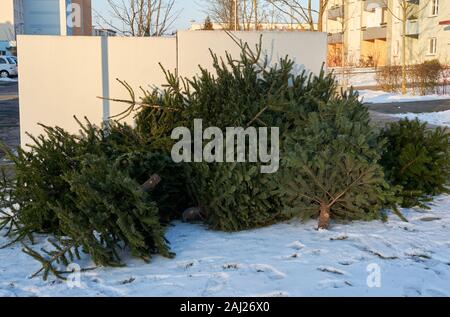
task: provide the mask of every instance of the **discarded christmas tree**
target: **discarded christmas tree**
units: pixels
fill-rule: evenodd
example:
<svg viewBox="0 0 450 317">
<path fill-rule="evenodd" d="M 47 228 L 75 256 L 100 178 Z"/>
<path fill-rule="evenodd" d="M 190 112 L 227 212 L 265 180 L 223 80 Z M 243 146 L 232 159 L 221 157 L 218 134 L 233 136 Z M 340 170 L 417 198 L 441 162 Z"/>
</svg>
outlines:
<svg viewBox="0 0 450 317">
<path fill-rule="evenodd" d="M 44 127 L 45 134 L 35 139 L 30 151 L 19 149 L 17 157 L 8 150 L 8 156 L 15 163 L 15 179 L 3 178 L 0 196 L 0 207 L 8 210 L 0 215 L 0 228 L 5 228 L 13 243 L 21 241 L 24 245 L 24 251 L 42 264 L 41 271 L 45 279 L 50 272 L 59 277 L 64 277 L 60 267 L 70 259 L 79 258 L 79 249 L 90 255 L 96 264 L 114 266 L 122 264 L 120 251 L 125 247 L 135 256 L 148 260 L 153 253 L 171 256 L 164 235 L 164 226 L 160 220 L 169 220 L 175 215 L 181 194 L 183 185 L 175 181 L 179 176 L 169 157 L 153 149 L 149 140 L 141 137 L 129 126 L 112 122 L 107 130 L 88 123 L 84 125 L 80 123 L 81 135 L 73 135 L 59 128 Z M 36 233 L 45 233 L 53 235 L 51 242 L 53 249 L 36 252 L 28 243 Z"/>
<path fill-rule="evenodd" d="M 399 194 L 402 199 L 402 207 L 408 207 L 419 206 L 426 207 L 423 203 L 432 200 L 432 196 L 449 192 L 448 186 L 450 182 L 450 144 L 449 139 L 450 135 L 447 130 L 439 127 L 433 130 L 427 127 L 426 123 L 422 123 L 417 120 L 412 121 L 405 119 L 397 123 L 393 123 L 381 131 L 380 140 L 387 142 L 383 149 L 383 153 L 381 163 L 385 170 L 388 181 L 394 185 L 401 186 L 402 189 Z"/>
<path fill-rule="evenodd" d="M 202 69 L 199 76 L 185 82 L 184 91 L 178 86 L 171 87 L 173 92 L 183 92 L 186 109 L 183 113 L 192 131 L 194 119 L 202 119 L 205 126 L 214 126 L 223 130 L 227 127 L 279 127 L 281 140 L 281 168 L 278 173 L 266 175 L 260 173 L 260 163 L 193 163 L 185 164 L 188 182 L 205 219 L 213 228 L 223 230 L 239 230 L 261 226 L 292 217 L 319 217 L 319 228 L 328 228 L 330 219 L 343 220 L 368 220 L 382 218 L 382 207 L 395 204 L 392 191 L 384 179 L 383 169 L 378 163 L 381 152 L 376 133 L 370 126 L 368 112 L 358 100 L 355 93 L 337 94 L 333 75 L 327 75 L 323 72 L 318 76 L 294 73 L 293 68 L 294 63 L 288 59 L 281 59 L 277 67 L 268 67 L 262 58 L 260 46 L 254 52 L 245 44 L 240 43 L 242 50 L 241 59 L 237 61 L 229 56 L 223 60 L 212 54 L 215 74 Z"/>
<path fill-rule="evenodd" d="M 318 229 L 328 229 L 331 220 L 370 220 L 382 218 L 382 207 L 395 202 L 393 194 L 385 180 L 382 168 L 378 163 L 380 156 L 380 146 L 377 142 L 377 135 L 370 126 L 368 112 L 357 99 L 357 95 L 351 91 L 347 94 L 337 94 L 332 79 L 323 74 L 308 84 L 317 87 L 322 87 L 322 98 L 312 98 L 307 94 L 292 102 L 298 110 L 289 111 L 288 115 L 295 123 L 285 139 L 285 159 L 282 169 L 284 176 L 280 185 L 287 207 L 285 212 L 305 218 L 319 217 Z M 293 86 L 293 92 L 297 89 Z"/>
<path fill-rule="evenodd" d="M 202 119 L 204 127 L 216 127 L 223 131 L 228 127 L 254 128 L 279 126 L 282 122 L 281 114 L 270 109 L 280 106 L 283 101 L 282 93 L 285 88 L 287 69 L 258 67 L 259 58 L 243 53 L 240 61 L 235 61 L 229 54 L 224 61 L 212 54 L 216 76 L 206 70 L 202 70 L 199 76 L 188 81 L 185 100 L 187 104 L 185 116 L 191 130 L 194 130 L 193 124 L 195 119 Z M 282 204 L 277 189 L 276 174 L 261 174 L 261 162 L 239 162 L 236 155 L 234 162 L 198 162 L 185 164 L 187 177 L 193 196 L 201 210 L 205 221 L 215 230 L 234 231 L 263 226 L 282 220 Z M 248 150 L 250 141 L 246 139 L 245 145 Z M 237 154 L 237 147 L 232 148 Z"/>
</svg>

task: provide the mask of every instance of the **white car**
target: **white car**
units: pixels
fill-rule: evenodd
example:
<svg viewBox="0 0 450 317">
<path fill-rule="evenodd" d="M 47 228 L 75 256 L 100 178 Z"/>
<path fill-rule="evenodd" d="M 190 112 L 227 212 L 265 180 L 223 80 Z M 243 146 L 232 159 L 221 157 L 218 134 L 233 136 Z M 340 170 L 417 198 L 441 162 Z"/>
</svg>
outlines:
<svg viewBox="0 0 450 317">
<path fill-rule="evenodd" d="M 0 56 L 0 78 L 7 78 L 13 76 L 17 76 L 18 74 L 18 70 L 17 59 L 13 56 Z"/>
</svg>

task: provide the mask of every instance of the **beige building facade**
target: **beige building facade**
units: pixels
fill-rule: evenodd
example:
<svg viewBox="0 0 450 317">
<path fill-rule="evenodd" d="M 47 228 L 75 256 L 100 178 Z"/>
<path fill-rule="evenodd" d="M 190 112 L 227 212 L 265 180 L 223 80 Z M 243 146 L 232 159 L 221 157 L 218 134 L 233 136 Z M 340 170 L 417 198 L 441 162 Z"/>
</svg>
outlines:
<svg viewBox="0 0 450 317">
<path fill-rule="evenodd" d="M 397 65 L 401 63 L 402 35 L 402 11 L 399 3 L 404 0 L 330 0 L 325 14 L 324 29 L 328 34 L 328 65 L 333 66 L 341 66 L 343 60 L 345 65 L 372 66 Z M 407 4 L 411 13 L 408 17 L 406 25 L 406 54 L 408 64 L 415 64 L 429 60 L 438 59 L 441 63 L 450 64 L 450 0 L 408 0 Z"/>
</svg>

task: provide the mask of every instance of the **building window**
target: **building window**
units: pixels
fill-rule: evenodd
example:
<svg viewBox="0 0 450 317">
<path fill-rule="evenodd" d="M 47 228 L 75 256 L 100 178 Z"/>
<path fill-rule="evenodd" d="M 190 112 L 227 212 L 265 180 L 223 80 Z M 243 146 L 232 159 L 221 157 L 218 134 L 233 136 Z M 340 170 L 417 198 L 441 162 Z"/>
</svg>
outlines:
<svg viewBox="0 0 450 317">
<path fill-rule="evenodd" d="M 430 38 L 429 41 L 429 55 L 435 55 L 437 52 L 437 38 Z"/>
<path fill-rule="evenodd" d="M 438 16 L 439 12 L 439 0 L 431 0 L 431 16 Z"/>
</svg>

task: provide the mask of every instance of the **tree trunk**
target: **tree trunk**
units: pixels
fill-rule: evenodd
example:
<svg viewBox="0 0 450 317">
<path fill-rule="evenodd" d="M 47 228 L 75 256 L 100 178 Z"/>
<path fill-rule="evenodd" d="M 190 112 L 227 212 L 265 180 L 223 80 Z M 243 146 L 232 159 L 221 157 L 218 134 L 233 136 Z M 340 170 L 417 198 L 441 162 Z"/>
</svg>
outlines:
<svg viewBox="0 0 450 317">
<path fill-rule="evenodd" d="M 319 229 L 325 229 L 325 230 L 329 228 L 330 216 L 330 208 L 328 204 L 322 203 L 320 207 L 319 223 L 318 228 Z"/>
<path fill-rule="evenodd" d="M 320 0 L 319 3 L 318 23 L 318 31 L 321 32 L 323 31 L 323 24 L 324 6 L 324 0 Z"/>
<path fill-rule="evenodd" d="M 404 96 L 407 92 L 407 80 L 406 59 L 406 35 L 407 15 L 407 8 L 405 7 L 403 8 L 402 27 L 402 58 L 402 93 Z"/>
<path fill-rule="evenodd" d="M 154 190 L 161 181 L 161 177 L 159 175 L 155 174 L 154 173 L 142 186 L 141 184 L 141 189 L 146 192 L 150 192 Z"/>
<path fill-rule="evenodd" d="M 312 0 L 308 0 L 308 18 L 310 27 L 310 31 L 315 31 L 314 20 L 313 16 L 312 15 Z"/>
<path fill-rule="evenodd" d="M 258 1 L 256 0 L 254 0 L 254 7 L 255 19 L 254 23 L 255 21 L 255 31 L 257 31 L 259 29 L 258 24 L 259 23 L 258 20 Z"/>
<path fill-rule="evenodd" d="M 342 0 L 343 15 L 341 23 L 342 32 L 343 40 L 342 42 L 341 57 L 342 81 L 341 84 L 343 90 L 347 90 L 346 69 L 346 47 L 345 43 L 346 29 L 347 28 L 346 23 L 346 13 L 345 0 Z"/>
</svg>

